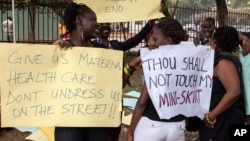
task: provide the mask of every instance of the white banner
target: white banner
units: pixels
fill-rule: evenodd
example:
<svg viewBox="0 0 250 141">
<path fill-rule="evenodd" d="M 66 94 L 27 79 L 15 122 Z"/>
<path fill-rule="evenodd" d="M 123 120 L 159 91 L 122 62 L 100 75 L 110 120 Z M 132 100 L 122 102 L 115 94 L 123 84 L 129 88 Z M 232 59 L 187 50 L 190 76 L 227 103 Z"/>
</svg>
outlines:
<svg viewBox="0 0 250 141">
<path fill-rule="evenodd" d="M 196 47 L 191 44 L 182 44 L 178 45 L 172 45 L 162 46 L 158 49 L 150 51 L 147 48 L 141 49 L 141 53 L 143 64 L 144 75 L 149 95 L 156 109 L 158 114 L 161 119 L 170 119 L 170 118 L 180 114 L 187 116 L 187 117 L 196 116 L 203 118 L 205 113 L 209 111 L 210 102 L 211 96 L 212 80 L 213 72 L 214 50 L 207 46 L 200 46 Z"/>
</svg>

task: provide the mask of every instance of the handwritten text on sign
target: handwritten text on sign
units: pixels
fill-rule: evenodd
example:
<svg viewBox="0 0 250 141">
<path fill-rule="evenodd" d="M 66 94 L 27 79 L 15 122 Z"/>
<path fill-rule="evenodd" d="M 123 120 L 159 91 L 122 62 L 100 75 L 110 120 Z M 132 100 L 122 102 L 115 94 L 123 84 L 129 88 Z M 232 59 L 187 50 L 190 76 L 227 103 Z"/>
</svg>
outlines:
<svg viewBox="0 0 250 141">
<path fill-rule="evenodd" d="M 212 80 L 213 65 L 214 51 L 207 46 L 202 46 L 196 47 L 190 44 L 182 44 L 180 45 L 162 46 L 158 49 L 150 51 L 146 51 L 147 49 L 142 50 L 143 69 L 146 83 L 149 94 L 157 111 L 160 118 L 164 119 L 168 119 L 177 115 L 182 114 L 188 116 L 198 116 L 202 118 L 205 112 L 209 111 L 209 106 L 211 94 Z"/>
<path fill-rule="evenodd" d="M 153 0 L 155 1 L 149 0 L 74 0 L 74 2 L 80 3 L 84 3 L 94 10 L 97 15 L 98 22 L 102 23 L 105 22 L 116 22 L 135 21 L 153 19 L 159 18 L 164 16 L 159 12 L 160 6 L 160 0 Z M 143 9 L 147 9 L 148 10 L 143 10 Z M 142 9 L 140 10 L 137 9 Z"/>
<path fill-rule="evenodd" d="M 122 94 L 122 52 L 103 49 L 76 47 L 71 50 L 64 51 L 60 51 L 58 46 L 46 45 L 3 44 L 1 44 L 1 88 L 2 122 L 2 126 L 82 126 L 118 126 L 121 122 L 120 118 Z"/>
</svg>

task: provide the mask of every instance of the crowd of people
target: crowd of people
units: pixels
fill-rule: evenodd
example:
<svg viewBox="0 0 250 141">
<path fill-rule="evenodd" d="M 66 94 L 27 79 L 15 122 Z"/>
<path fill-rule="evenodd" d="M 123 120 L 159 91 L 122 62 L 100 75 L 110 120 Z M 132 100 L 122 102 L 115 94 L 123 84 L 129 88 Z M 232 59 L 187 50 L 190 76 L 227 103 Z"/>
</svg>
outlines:
<svg viewBox="0 0 250 141">
<path fill-rule="evenodd" d="M 229 141 L 229 126 L 232 124 L 245 124 L 246 115 L 244 103 L 241 64 L 238 58 L 232 54 L 239 48 L 240 43 L 243 49 L 243 54 L 246 55 L 250 52 L 250 45 L 249 34 L 238 32 L 235 28 L 228 26 L 224 26 L 216 28 L 214 18 L 208 17 L 203 22 L 200 32 L 199 44 L 204 45 L 208 45 L 215 50 L 214 70 L 213 79 L 212 94 L 209 111 L 204 115 L 204 119 L 197 120 L 199 135 L 201 141 Z M 73 46 L 96 47 L 126 51 L 140 43 L 144 38 L 148 39 L 147 45 L 149 49 L 157 48 L 161 45 L 179 44 L 186 39 L 186 32 L 180 22 L 173 18 L 168 17 L 159 19 L 157 23 L 151 19 L 137 35 L 123 42 L 116 40 L 109 40 L 109 36 L 111 31 L 111 27 L 108 23 L 98 24 L 96 15 L 88 6 L 74 3 L 71 3 L 69 7 L 66 9 L 63 21 L 66 26 L 68 32 L 71 37 L 65 41 L 60 39 L 53 43 L 58 44 L 63 50 Z M 141 90 L 141 94 L 136 105 L 128 132 L 128 141 L 153 141 L 185 141 L 186 121 L 190 118 L 183 115 L 178 115 L 169 119 L 160 119 L 152 102 L 148 93 L 146 84 L 144 83 Z M 55 141 L 67 141 L 71 140 L 92 141 L 118 141 L 121 128 L 121 125 L 117 127 L 56 127 L 55 132 Z M 140 56 L 124 63 L 123 82 L 125 87 L 130 77 L 138 66 L 141 67 L 141 61 Z"/>
<path fill-rule="evenodd" d="M 210 104 L 209 112 L 205 113 L 203 121 L 196 117 L 195 126 L 197 126 L 196 131 L 199 131 L 199 136 L 201 141 L 211 141 L 209 140 L 218 141 L 229 141 L 230 130 L 230 125 L 244 125 L 246 122 L 246 116 L 243 91 L 243 82 L 241 64 L 238 58 L 233 55 L 237 50 L 242 42 L 249 43 L 249 39 L 234 28 L 229 26 L 215 27 L 215 23 L 213 18 L 209 17 L 204 20 L 201 32 L 203 36 L 200 40 L 200 44 L 211 46 L 215 51 L 214 70 L 213 79 L 212 94 Z M 153 140 L 162 141 L 169 141 L 185 140 L 184 131 L 186 126 L 184 121 L 190 118 L 179 115 L 168 120 L 164 119 L 160 119 L 148 94 L 145 82 L 134 111 L 128 134 L 128 140 L 132 141 L 133 140 L 138 141 L 142 140 L 147 141 Z M 160 21 L 157 25 L 156 29 L 153 33 L 151 43 L 157 46 L 171 44 L 177 44 L 184 39 L 185 35 L 181 25 L 178 30 L 176 27 L 181 24 L 176 20 L 174 24 L 171 18 L 169 20 L 165 19 Z M 248 45 L 244 43 L 245 55 L 249 53 Z M 171 42 L 171 37 L 174 39 L 180 39 L 176 42 Z M 165 26 L 170 27 L 165 29 L 162 28 Z M 161 30 L 157 29 L 161 26 Z M 175 31 L 170 31 L 171 28 Z M 170 43 L 166 40 L 170 40 Z M 165 20 L 168 22 L 163 22 Z"/>
</svg>

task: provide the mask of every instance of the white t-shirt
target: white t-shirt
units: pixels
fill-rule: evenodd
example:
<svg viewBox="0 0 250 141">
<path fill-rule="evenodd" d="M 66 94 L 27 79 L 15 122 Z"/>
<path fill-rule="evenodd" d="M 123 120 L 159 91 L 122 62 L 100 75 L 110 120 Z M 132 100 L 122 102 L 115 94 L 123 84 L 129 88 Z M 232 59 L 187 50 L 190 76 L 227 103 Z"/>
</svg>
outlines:
<svg viewBox="0 0 250 141">
<path fill-rule="evenodd" d="M 2 25 L 3 27 L 3 32 L 8 33 L 6 32 L 11 32 L 12 34 L 13 30 L 13 22 L 11 20 L 7 19 L 8 20 L 3 21 Z"/>
</svg>

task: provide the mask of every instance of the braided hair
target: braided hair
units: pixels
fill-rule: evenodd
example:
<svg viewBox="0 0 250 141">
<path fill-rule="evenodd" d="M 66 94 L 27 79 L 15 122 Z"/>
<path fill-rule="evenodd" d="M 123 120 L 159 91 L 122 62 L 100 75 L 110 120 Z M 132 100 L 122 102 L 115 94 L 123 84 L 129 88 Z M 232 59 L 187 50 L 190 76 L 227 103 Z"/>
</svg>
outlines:
<svg viewBox="0 0 250 141">
<path fill-rule="evenodd" d="M 66 8 L 66 9 L 64 13 L 63 19 L 63 23 L 66 25 L 67 31 L 67 32 L 72 33 L 72 32 L 76 27 L 76 21 L 79 15 L 80 17 L 80 15 L 84 16 L 88 13 L 92 13 L 93 12 L 92 9 L 90 9 L 87 5 L 83 4 L 77 4 L 73 2 Z"/>
<path fill-rule="evenodd" d="M 168 17 L 164 17 L 166 18 L 162 18 L 157 25 L 156 28 L 159 29 L 166 38 L 168 37 L 172 37 L 171 38 L 173 42 L 173 44 L 178 44 L 182 41 L 184 41 L 186 36 L 186 32 L 183 28 L 179 21 L 175 19 Z"/>
<path fill-rule="evenodd" d="M 223 50 L 221 51 L 232 52 L 236 52 L 237 49 L 240 41 L 239 40 L 238 32 L 237 31 L 234 27 L 230 26 L 221 26 L 223 27 L 218 27 L 215 31 L 212 38 L 216 42 L 217 46 L 221 48 Z"/>
</svg>

